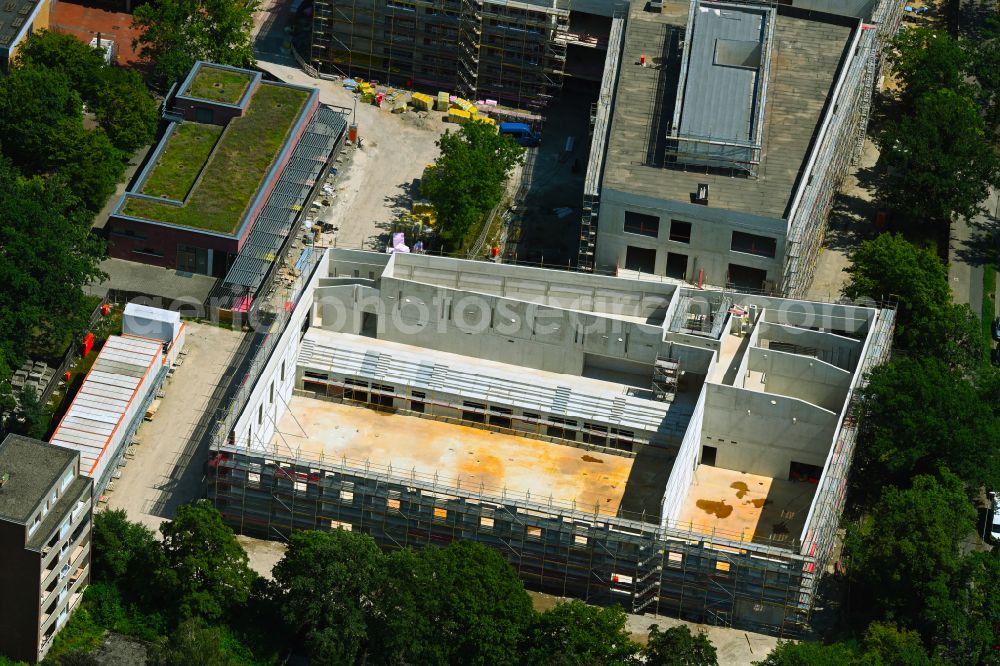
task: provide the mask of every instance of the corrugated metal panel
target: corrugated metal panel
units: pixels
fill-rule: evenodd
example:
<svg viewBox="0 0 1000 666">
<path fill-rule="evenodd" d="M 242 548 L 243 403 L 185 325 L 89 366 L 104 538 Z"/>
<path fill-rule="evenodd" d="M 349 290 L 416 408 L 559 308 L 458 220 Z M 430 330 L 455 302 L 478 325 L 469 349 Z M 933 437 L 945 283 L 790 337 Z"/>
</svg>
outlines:
<svg viewBox="0 0 1000 666">
<path fill-rule="evenodd" d="M 103 345 L 98 357 L 52 437 L 51 442 L 79 451 L 81 455 L 81 472 L 95 478 L 100 478 L 104 465 L 122 443 L 117 441 L 124 426 L 122 422 L 143 391 L 148 390 L 149 384 L 162 356 L 162 343 L 144 338 L 112 336 Z"/>
</svg>

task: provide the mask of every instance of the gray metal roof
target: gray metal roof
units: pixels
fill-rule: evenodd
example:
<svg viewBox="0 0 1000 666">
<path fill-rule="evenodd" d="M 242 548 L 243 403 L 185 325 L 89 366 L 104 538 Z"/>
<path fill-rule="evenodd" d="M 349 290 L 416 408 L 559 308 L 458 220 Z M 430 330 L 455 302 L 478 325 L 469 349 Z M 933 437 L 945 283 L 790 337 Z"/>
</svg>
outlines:
<svg viewBox="0 0 1000 666">
<path fill-rule="evenodd" d="M 17 523 L 24 523 L 30 518 L 31 514 L 58 481 L 64 469 L 73 462 L 77 454 L 71 450 L 19 435 L 10 434 L 0 444 L 0 475 L 9 473 L 9 479 L 0 489 L 0 519 Z"/>
<path fill-rule="evenodd" d="M 29 22 L 32 14 L 39 4 L 39 0 L 0 0 L 0 48 L 9 48 L 17 35 L 24 29 L 25 23 Z"/>
<path fill-rule="evenodd" d="M 258 216 L 236 260 L 230 268 L 221 285 L 222 293 L 253 294 L 259 289 L 307 201 L 308 196 L 341 135 L 346 131 L 347 123 L 345 115 L 321 105 L 312 118 L 278 178 L 268 199 Z"/>
<path fill-rule="evenodd" d="M 81 473 L 100 480 L 105 465 L 121 443 L 113 440 L 120 439 L 128 424 L 123 422 L 130 410 L 134 412 L 150 389 L 161 358 L 163 345 L 160 341 L 136 337 L 110 336 L 102 348 L 98 357 L 69 408 L 50 439 L 54 443 L 79 451 L 81 455 Z"/>
<path fill-rule="evenodd" d="M 703 3 L 695 11 L 684 89 L 681 93 L 680 136 L 710 138 L 725 141 L 752 141 L 754 137 L 754 120 L 763 88 L 760 75 L 766 32 L 770 25 L 770 8 Z"/>
</svg>

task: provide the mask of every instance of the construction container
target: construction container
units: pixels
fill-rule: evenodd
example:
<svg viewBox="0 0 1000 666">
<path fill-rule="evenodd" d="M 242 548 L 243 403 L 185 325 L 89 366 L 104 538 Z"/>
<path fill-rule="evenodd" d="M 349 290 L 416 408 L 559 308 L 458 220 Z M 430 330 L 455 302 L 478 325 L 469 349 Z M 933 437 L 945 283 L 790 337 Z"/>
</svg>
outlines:
<svg viewBox="0 0 1000 666">
<path fill-rule="evenodd" d="M 452 105 L 466 112 L 471 114 L 476 112 L 477 110 L 476 106 L 473 103 L 461 98 L 456 98 Z"/>
<path fill-rule="evenodd" d="M 471 120 L 472 117 L 470 113 L 461 109 L 455 108 L 450 108 L 448 112 L 447 120 L 454 123 L 463 124 Z"/>
<path fill-rule="evenodd" d="M 411 102 L 415 109 L 426 111 L 431 111 L 434 107 L 435 100 L 429 95 L 421 93 L 413 93 L 411 97 Z"/>
<path fill-rule="evenodd" d="M 450 106 L 450 96 L 448 92 L 439 92 L 437 95 L 436 110 L 441 111 L 447 111 Z"/>
</svg>

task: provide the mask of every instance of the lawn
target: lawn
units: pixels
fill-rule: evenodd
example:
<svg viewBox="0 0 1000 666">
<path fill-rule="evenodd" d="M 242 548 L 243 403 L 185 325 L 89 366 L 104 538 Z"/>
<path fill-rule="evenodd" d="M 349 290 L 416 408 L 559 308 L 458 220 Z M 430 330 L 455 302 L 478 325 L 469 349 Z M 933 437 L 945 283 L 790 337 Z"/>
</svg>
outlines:
<svg viewBox="0 0 1000 666">
<path fill-rule="evenodd" d="M 217 125 L 190 123 L 184 123 L 175 127 L 164 150 L 160 155 L 158 162 L 149 175 L 141 190 L 143 194 L 177 200 L 183 200 L 193 184 L 201 168 L 209 157 L 223 128 Z"/>
<path fill-rule="evenodd" d="M 246 88 L 252 79 L 250 74 L 213 67 L 203 65 L 195 76 L 189 88 L 185 91 L 184 95 L 197 98 L 232 104 L 238 104 Z"/>
<path fill-rule="evenodd" d="M 277 156 L 308 98 L 308 91 L 263 83 L 257 90 L 245 115 L 231 120 L 228 129 L 218 143 L 198 184 L 190 194 L 185 206 L 177 206 L 150 200 L 129 198 L 123 210 L 123 214 L 177 225 L 230 234 L 234 233 Z"/>
</svg>

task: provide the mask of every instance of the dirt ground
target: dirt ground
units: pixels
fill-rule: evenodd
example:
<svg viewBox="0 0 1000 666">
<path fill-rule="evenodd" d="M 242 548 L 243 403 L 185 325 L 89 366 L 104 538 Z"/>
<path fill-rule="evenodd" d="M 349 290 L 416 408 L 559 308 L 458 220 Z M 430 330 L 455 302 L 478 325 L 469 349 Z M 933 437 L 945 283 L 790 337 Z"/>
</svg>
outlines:
<svg viewBox="0 0 1000 666">
<path fill-rule="evenodd" d="M 228 381 L 224 374 L 243 336 L 237 332 L 211 325 L 188 322 L 186 326 L 185 359 L 161 388 L 164 396 L 152 421 L 143 423 L 137 434 L 140 440 L 135 456 L 121 471 L 122 477 L 114 480 L 114 490 L 107 494 L 109 508 L 126 510 L 131 520 L 141 522 L 156 532 L 163 520 L 172 518 L 178 505 L 202 497 L 201 474 L 185 473 L 190 465 L 199 466 L 208 458 L 205 451 L 190 450 L 191 438 L 213 392 L 220 382 Z"/>
<path fill-rule="evenodd" d="M 272 579 L 272 569 L 278 561 L 282 559 L 287 549 L 286 544 L 279 542 L 259 539 L 238 534 L 237 539 L 248 555 L 250 568 L 266 579 Z"/>
<path fill-rule="evenodd" d="M 336 226 L 337 231 L 324 237 L 323 244 L 360 249 L 384 249 L 393 220 L 404 210 L 409 209 L 414 181 L 420 178 L 425 166 L 437 157 L 438 149 L 435 142 L 446 129 L 455 129 L 454 125 L 443 122 L 444 114 L 438 112 L 393 114 L 376 106 L 358 103 L 355 116 L 363 147 L 347 146 L 336 166 L 338 174 L 331 206 L 323 206 L 316 219 Z M 354 110 L 354 97 L 341 83 L 312 78 L 297 68 L 261 60 L 258 65 L 281 80 L 319 88 L 322 103 Z"/>
</svg>

